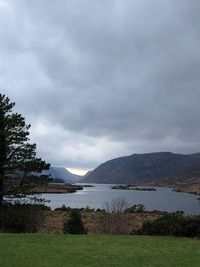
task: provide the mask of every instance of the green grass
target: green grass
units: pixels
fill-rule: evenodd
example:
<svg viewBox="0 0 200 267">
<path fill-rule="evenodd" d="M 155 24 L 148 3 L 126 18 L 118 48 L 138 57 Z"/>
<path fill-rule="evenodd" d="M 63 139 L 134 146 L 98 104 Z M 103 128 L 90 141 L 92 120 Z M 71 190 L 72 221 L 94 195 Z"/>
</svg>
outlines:
<svg viewBox="0 0 200 267">
<path fill-rule="evenodd" d="M 25 234 L 0 234 L 0 266 L 5 267 L 41 267 L 82 266 L 141 266 L 158 266 L 160 267 L 187 266 L 191 267 L 200 266 L 200 239 L 179 238 L 167 237 L 133 236 L 118 236 L 96 235 L 69 235 Z"/>
</svg>

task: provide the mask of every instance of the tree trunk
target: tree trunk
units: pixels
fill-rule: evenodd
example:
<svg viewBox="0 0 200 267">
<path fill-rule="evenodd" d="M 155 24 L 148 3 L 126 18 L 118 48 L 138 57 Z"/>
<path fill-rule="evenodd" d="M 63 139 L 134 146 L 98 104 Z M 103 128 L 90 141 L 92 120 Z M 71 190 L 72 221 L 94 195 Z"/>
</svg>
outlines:
<svg viewBox="0 0 200 267">
<path fill-rule="evenodd" d="M 6 162 L 6 146 L 5 135 L 1 124 L 0 131 L 0 205 L 2 205 L 4 193 L 4 181 L 5 173 L 4 169 Z"/>
<path fill-rule="evenodd" d="M 3 168 L 4 167 L 0 166 L 0 206 L 1 206 L 3 202 L 4 190 L 4 177 Z"/>
<path fill-rule="evenodd" d="M 4 181 L 5 173 L 4 168 L 6 163 L 7 153 L 6 137 L 5 130 L 5 122 L 4 113 L 0 112 L 0 204 L 1 206 L 3 202 L 4 190 Z"/>
</svg>

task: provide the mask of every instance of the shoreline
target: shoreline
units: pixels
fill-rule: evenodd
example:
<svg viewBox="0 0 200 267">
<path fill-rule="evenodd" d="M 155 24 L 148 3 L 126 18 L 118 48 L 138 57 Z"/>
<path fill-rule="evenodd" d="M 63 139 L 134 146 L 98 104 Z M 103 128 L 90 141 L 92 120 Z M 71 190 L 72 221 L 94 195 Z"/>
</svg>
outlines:
<svg viewBox="0 0 200 267">
<path fill-rule="evenodd" d="M 83 190 L 83 187 L 79 185 L 67 184 L 52 184 L 50 183 L 46 185 L 41 187 L 36 187 L 32 192 L 36 194 L 44 194 L 48 193 L 49 194 L 61 194 L 70 193 L 74 193 L 78 190 Z"/>
<path fill-rule="evenodd" d="M 182 184 L 174 186 L 174 191 L 182 193 L 182 192 L 184 193 L 188 193 L 198 195 L 200 195 L 200 184 Z"/>
</svg>

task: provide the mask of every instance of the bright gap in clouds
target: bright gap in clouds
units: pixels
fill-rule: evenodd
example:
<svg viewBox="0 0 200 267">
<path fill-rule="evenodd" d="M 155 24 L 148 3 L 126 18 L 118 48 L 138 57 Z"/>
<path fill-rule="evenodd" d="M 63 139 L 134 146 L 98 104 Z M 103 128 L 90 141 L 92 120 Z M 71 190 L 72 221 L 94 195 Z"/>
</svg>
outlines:
<svg viewBox="0 0 200 267">
<path fill-rule="evenodd" d="M 78 175 L 83 176 L 88 172 L 88 169 L 73 168 L 66 168 L 70 173 Z"/>
</svg>

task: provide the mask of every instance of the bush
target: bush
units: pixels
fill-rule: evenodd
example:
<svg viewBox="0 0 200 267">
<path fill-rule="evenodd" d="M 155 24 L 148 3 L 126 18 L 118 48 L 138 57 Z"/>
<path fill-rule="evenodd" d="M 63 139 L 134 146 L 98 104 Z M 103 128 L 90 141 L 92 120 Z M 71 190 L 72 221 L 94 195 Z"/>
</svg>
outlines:
<svg viewBox="0 0 200 267">
<path fill-rule="evenodd" d="M 193 216 L 189 217 L 186 217 L 184 224 L 183 231 L 183 235 L 189 237 L 200 237 L 200 216 Z"/>
<path fill-rule="evenodd" d="M 115 198 L 117 199 L 112 199 L 109 203 L 107 200 L 104 205 L 105 211 L 103 215 L 102 217 L 101 215 L 102 232 L 105 234 L 128 234 L 128 222 L 125 218 L 124 214 L 125 210 L 127 210 L 129 206 L 129 204 L 126 200 L 125 198 Z"/>
<path fill-rule="evenodd" d="M 200 237 L 200 216 L 184 216 L 184 214 L 180 212 L 175 212 L 177 213 L 168 213 L 157 219 L 153 221 L 145 222 L 143 224 L 141 228 L 137 233 L 139 234 L 158 235 L 182 236 L 191 237 Z"/>
<path fill-rule="evenodd" d="M 55 207 L 54 211 L 59 211 L 66 212 L 71 211 L 71 208 L 70 207 L 66 207 L 65 205 L 60 206 L 62 207 L 56 208 Z"/>
<path fill-rule="evenodd" d="M 80 212 L 77 210 L 72 210 L 70 214 L 70 219 L 68 221 L 64 223 L 64 229 L 63 231 L 66 235 L 67 233 L 74 234 L 86 234 L 86 231 L 84 225 L 82 221 Z"/>
<path fill-rule="evenodd" d="M 146 212 L 145 207 L 143 204 L 137 204 L 136 206 L 136 204 L 132 206 L 124 210 L 126 211 L 123 212 L 128 213 L 142 213 Z"/>
<path fill-rule="evenodd" d="M 44 210 L 49 209 L 44 206 L 40 205 L 22 204 L 5 204 L 0 207 L 0 232 L 6 232 L 23 233 L 28 232 L 30 233 L 37 232 L 40 224 L 43 218 Z"/>
<path fill-rule="evenodd" d="M 93 209 L 88 206 L 87 205 L 84 209 L 83 207 L 83 211 L 86 212 L 94 212 L 96 210 L 94 209 Z"/>
</svg>

